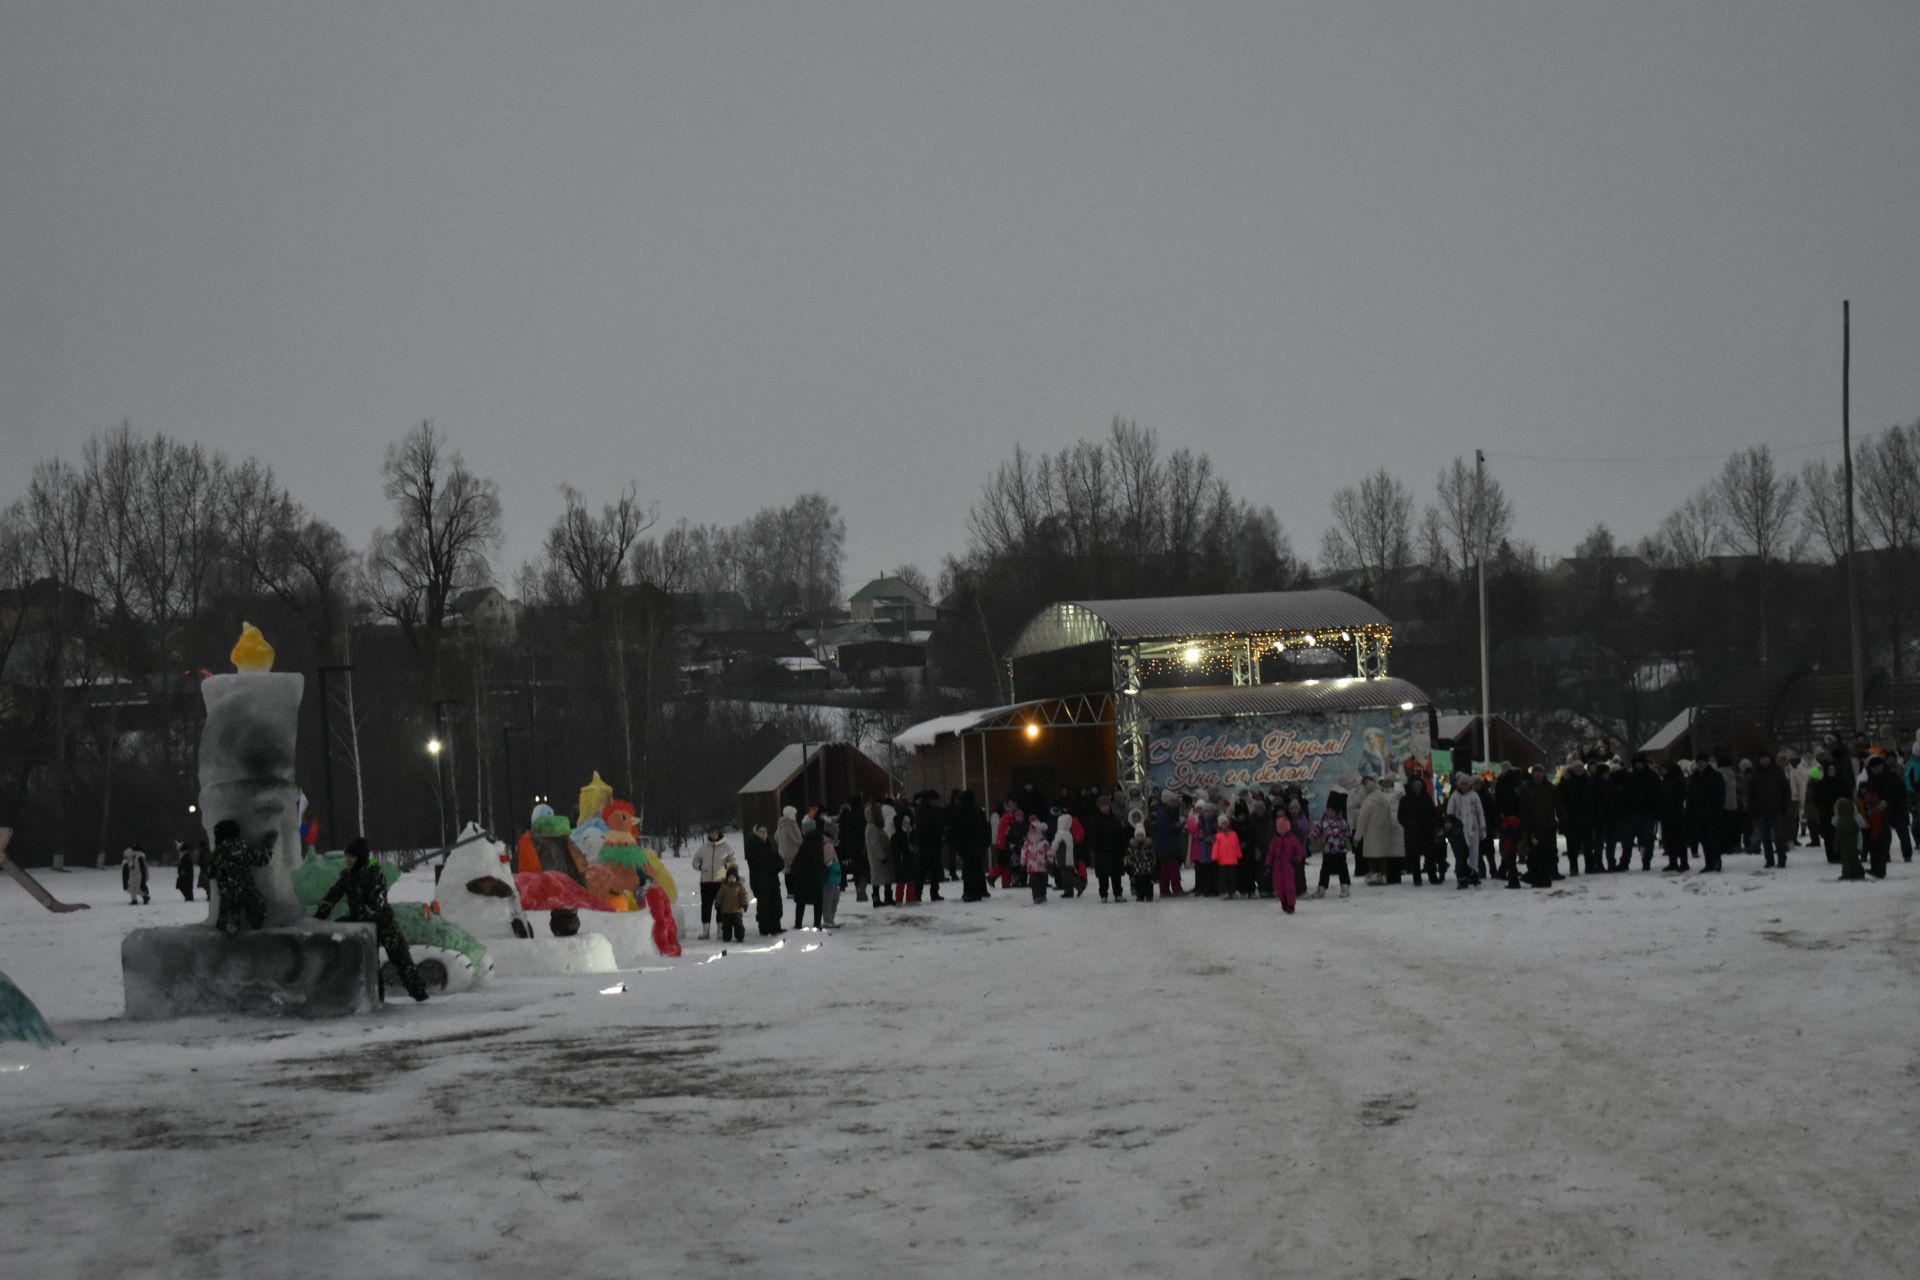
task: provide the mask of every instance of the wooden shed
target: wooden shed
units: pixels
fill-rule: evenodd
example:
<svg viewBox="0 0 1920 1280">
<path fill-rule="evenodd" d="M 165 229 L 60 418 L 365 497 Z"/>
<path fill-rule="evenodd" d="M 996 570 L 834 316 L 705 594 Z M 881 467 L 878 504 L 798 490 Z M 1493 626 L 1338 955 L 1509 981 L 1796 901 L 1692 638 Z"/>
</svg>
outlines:
<svg viewBox="0 0 1920 1280">
<path fill-rule="evenodd" d="M 899 783 L 881 766 L 849 742 L 816 742 L 787 744 L 738 791 L 742 832 L 750 832 L 757 823 L 773 828 L 783 807 L 791 805 L 803 814 L 810 805 L 832 812 L 853 794 L 868 799 L 897 792 Z"/>
</svg>

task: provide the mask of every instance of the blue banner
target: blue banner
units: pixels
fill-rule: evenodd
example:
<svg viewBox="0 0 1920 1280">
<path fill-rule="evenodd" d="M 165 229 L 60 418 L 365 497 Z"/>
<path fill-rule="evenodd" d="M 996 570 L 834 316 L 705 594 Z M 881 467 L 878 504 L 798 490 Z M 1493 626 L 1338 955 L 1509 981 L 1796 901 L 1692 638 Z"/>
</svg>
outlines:
<svg viewBox="0 0 1920 1280">
<path fill-rule="evenodd" d="M 1426 765 L 1431 758 L 1431 740 L 1425 709 L 1382 708 L 1352 711 L 1149 722 L 1147 749 L 1148 777 L 1156 789 L 1169 788 L 1186 795 L 1203 789 L 1271 789 L 1293 784 L 1310 798 L 1313 815 L 1322 811 L 1328 793 L 1337 790 L 1351 794 L 1362 777 L 1382 778 L 1398 771 L 1410 757 Z"/>
</svg>

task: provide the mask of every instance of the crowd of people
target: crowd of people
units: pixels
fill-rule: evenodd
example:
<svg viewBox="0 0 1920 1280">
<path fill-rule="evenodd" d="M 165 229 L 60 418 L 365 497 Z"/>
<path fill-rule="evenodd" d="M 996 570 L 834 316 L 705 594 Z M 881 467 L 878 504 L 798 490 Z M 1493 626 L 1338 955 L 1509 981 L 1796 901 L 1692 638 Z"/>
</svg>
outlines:
<svg viewBox="0 0 1920 1280">
<path fill-rule="evenodd" d="M 1708 754 L 1655 766 L 1644 754 L 1624 763 L 1599 744 L 1550 775 L 1544 765 L 1435 778 L 1412 760 L 1394 777 L 1358 779 L 1314 805 L 1299 787 L 1180 793 L 1139 788 L 1062 788 L 1049 797 L 1030 784 L 986 812 L 971 791 L 849 800 L 836 809 L 786 807 L 772 830 L 758 825 L 745 838 L 746 886 L 761 937 L 785 931 L 783 903 L 793 903 L 793 927 L 834 928 L 844 887 L 878 911 L 942 899 L 942 887 L 959 883 L 963 902 L 983 901 L 995 890 L 1026 890 L 1034 903 L 1096 891 L 1104 904 L 1178 897 L 1273 899 L 1290 913 L 1301 896 L 1324 897 L 1337 879 L 1343 899 L 1358 876 L 1371 885 L 1454 885 L 1472 891 L 1493 878 L 1511 889 L 1546 887 L 1565 877 L 1652 869 L 1659 855 L 1664 873 L 1720 873 L 1729 852 L 1760 854 L 1767 868 L 1786 868 L 1790 849 L 1817 846 L 1845 879 L 1884 879 L 1895 843 L 1910 862 L 1920 817 L 1909 797 L 1920 787 L 1920 737 L 1903 751 L 1860 735 L 1849 744 L 1830 734 L 1818 748 L 1729 761 Z M 702 938 L 708 937 L 714 904 L 739 867 L 717 827 L 694 860 L 702 880 Z M 1317 883 L 1309 885 L 1308 862 L 1318 858 Z"/>
</svg>

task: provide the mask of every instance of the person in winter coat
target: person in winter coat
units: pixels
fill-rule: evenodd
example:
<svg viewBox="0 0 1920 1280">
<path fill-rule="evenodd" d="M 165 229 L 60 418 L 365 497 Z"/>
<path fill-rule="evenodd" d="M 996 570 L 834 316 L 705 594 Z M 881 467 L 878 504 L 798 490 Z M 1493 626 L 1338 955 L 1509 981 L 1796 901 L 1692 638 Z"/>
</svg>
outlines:
<svg viewBox="0 0 1920 1280">
<path fill-rule="evenodd" d="M 893 831 L 888 841 L 890 867 L 894 877 L 898 905 L 906 905 L 917 900 L 918 878 L 914 823 L 909 811 L 903 808 L 895 813 Z"/>
<path fill-rule="evenodd" d="M 1195 873 L 1194 895 L 1201 897 L 1218 897 L 1218 879 L 1212 851 L 1217 822 L 1209 803 L 1203 799 L 1196 799 L 1188 815 L 1186 823 L 1188 855 L 1193 864 Z"/>
<path fill-rule="evenodd" d="M 1887 805 L 1887 823 L 1890 846 L 1892 840 L 1897 839 L 1901 847 L 1903 861 L 1912 862 L 1913 849 L 1909 818 L 1910 798 L 1902 770 L 1891 756 L 1880 756 L 1882 770 L 1879 790 Z"/>
<path fill-rule="evenodd" d="M 893 885 L 892 853 L 890 840 L 885 830 L 881 806 L 876 802 L 867 806 L 862 842 L 866 866 L 866 877 L 872 891 L 872 905 L 877 910 L 883 906 L 895 905 L 892 889 Z"/>
<path fill-rule="evenodd" d="M 1177 796 L 1170 790 L 1164 790 L 1151 815 L 1156 852 L 1158 860 L 1159 890 L 1163 898 L 1181 897 L 1185 891 L 1182 885 L 1181 873 L 1184 834 L 1180 820 Z"/>
<path fill-rule="evenodd" d="M 1473 789 L 1472 778 L 1464 772 L 1456 772 L 1453 778 L 1453 791 L 1447 802 L 1448 840 L 1456 858 L 1456 880 L 1460 888 L 1469 888 L 1479 882 L 1481 875 L 1475 865 L 1475 857 L 1485 836 L 1485 813 L 1479 798 Z"/>
<path fill-rule="evenodd" d="M 123 888 L 129 895 L 131 905 L 150 903 L 150 896 L 148 880 L 148 860 L 142 846 L 137 842 L 124 849 L 121 864 Z"/>
<path fill-rule="evenodd" d="M 1885 879 L 1891 844 L 1890 806 L 1885 793 L 1890 774 L 1880 756 L 1871 756 L 1865 775 L 1855 796 L 1862 828 L 1862 841 L 1868 865 L 1868 875 L 1875 879 Z"/>
<path fill-rule="evenodd" d="M 1337 874 L 1341 885 L 1340 898 L 1349 898 L 1351 884 L 1347 854 L 1353 838 L 1352 829 L 1345 815 L 1345 795 L 1336 791 L 1330 794 L 1317 829 L 1321 845 L 1321 862 L 1318 883 L 1313 895 L 1316 899 L 1324 897 L 1331 878 Z"/>
<path fill-rule="evenodd" d="M 1688 787 L 1686 772 L 1677 761 L 1669 761 L 1659 776 L 1659 814 L 1661 842 L 1667 861 L 1665 872 L 1684 872 L 1689 870 L 1689 844 L 1686 814 Z"/>
<path fill-rule="evenodd" d="M 1044 824 L 1034 820 L 1029 825 L 1020 850 L 1020 865 L 1031 891 L 1033 904 L 1043 904 L 1047 898 L 1048 874 L 1052 860 L 1052 843 L 1048 838 Z"/>
<path fill-rule="evenodd" d="M 1817 841 L 1817 826 L 1806 826 L 1810 766 L 1797 749 L 1790 753 L 1786 771 L 1790 787 L 1791 805 L 1787 818 L 1789 847 L 1798 847 L 1803 829 L 1811 842 Z"/>
<path fill-rule="evenodd" d="M 1650 870 L 1654 852 L 1655 836 L 1660 808 L 1660 780 L 1645 754 L 1637 753 L 1620 783 L 1620 798 L 1624 828 L 1623 847 L 1620 870 L 1630 869 L 1634 847 L 1640 849 L 1642 870 Z"/>
<path fill-rule="evenodd" d="M 1049 846 L 1052 871 L 1063 897 L 1070 898 L 1084 894 L 1086 880 L 1079 870 L 1075 822 L 1070 812 L 1056 805 L 1052 812 L 1053 830 Z"/>
<path fill-rule="evenodd" d="M 193 901 L 195 863 L 193 850 L 183 843 L 180 848 L 175 880 L 176 888 L 187 902 Z"/>
<path fill-rule="evenodd" d="M 1588 873 L 1598 872 L 1598 864 L 1595 851 L 1594 817 L 1589 778 L 1583 761 L 1575 760 L 1567 765 L 1555 789 L 1555 818 L 1560 831 L 1566 836 L 1567 876 L 1576 876 L 1581 873 L 1583 860 Z"/>
<path fill-rule="evenodd" d="M 773 843 L 781 861 L 782 873 L 788 877 L 788 892 L 791 897 L 791 868 L 801 842 L 802 832 L 796 808 L 792 806 L 784 806 L 774 829 Z"/>
<path fill-rule="evenodd" d="M 828 930 L 838 929 L 837 910 L 844 884 L 845 868 L 839 857 L 835 840 L 823 837 L 822 845 L 823 871 L 821 895 L 822 908 L 820 919 L 820 928 Z"/>
<path fill-rule="evenodd" d="M 1597 761 L 1591 767 L 1589 781 L 1589 798 L 1593 810 L 1595 862 L 1595 869 L 1613 872 L 1621 869 L 1618 852 L 1621 841 L 1622 803 L 1619 793 L 1619 779 L 1607 761 Z"/>
<path fill-rule="evenodd" d="M 701 940 L 709 939 L 715 904 L 726 875 L 726 868 L 735 863 L 735 854 L 718 826 L 708 829 L 706 839 L 692 857 L 692 864 L 699 877 L 701 928 L 699 936 Z"/>
<path fill-rule="evenodd" d="M 1124 854 L 1124 867 L 1130 878 L 1134 902 L 1152 902 L 1160 859 L 1155 843 L 1146 831 L 1145 816 L 1136 808 L 1129 811 L 1128 818 L 1132 833 Z"/>
<path fill-rule="evenodd" d="M 1861 830 L 1853 801 L 1848 797 L 1842 796 L 1836 799 L 1833 810 L 1831 844 L 1841 866 L 1840 880 L 1863 880 L 1867 877 L 1860 860 Z"/>
<path fill-rule="evenodd" d="M 224 818 L 214 826 L 214 849 L 203 863 L 203 869 L 210 878 L 216 903 L 216 928 L 227 934 L 238 933 L 242 928 L 259 929 L 264 926 L 265 904 L 252 875 L 252 869 L 267 865 L 272 858 L 278 832 L 270 830 L 264 833 L 258 846 L 251 845 L 242 838 L 239 822 Z"/>
<path fill-rule="evenodd" d="M 1387 795 L 1371 777 L 1361 781 L 1361 801 L 1354 820 L 1354 838 L 1359 855 L 1367 860 L 1366 884 L 1383 885 L 1387 883 L 1387 870 L 1392 860 L 1392 847 L 1397 826 Z"/>
<path fill-rule="evenodd" d="M 1703 753 L 1696 758 L 1694 768 L 1688 779 L 1686 814 L 1689 839 L 1702 857 L 1702 873 L 1721 872 L 1721 840 L 1725 825 L 1725 799 L 1726 782 L 1722 773 L 1712 765 L 1709 757 Z"/>
<path fill-rule="evenodd" d="M 1424 777 L 1417 774 L 1407 780 L 1404 793 L 1397 803 L 1396 821 L 1402 833 L 1406 866 L 1414 886 L 1421 886 L 1423 870 L 1432 871 L 1431 860 L 1439 843 L 1438 812 L 1427 791 Z M 1435 874 L 1433 881 L 1437 886 L 1444 876 Z"/>
<path fill-rule="evenodd" d="M 1234 827 L 1232 815 L 1223 813 L 1218 819 L 1211 849 L 1212 858 L 1223 895 L 1230 900 L 1238 896 L 1238 877 L 1243 855 L 1238 831 Z"/>
<path fill-rule="evenodd" d="M 1757 755 L 1749 783 L 1749 811 L 1751 823 L 1758 835 L 1766 867 L 1786 867 L 1789 816 L 1792 808 L 1792 788 L 1786 773 L 1778 766 L 1770 752 L 1763 750 Z"/>
<path fill-rule="evenodd" d="M 314 916 L 322 921 L 330 919 L 337 904 L 345 897 L 347 921 L 374 925 L 379 945 L 385 950 L 404 987 L 416 1002 L 428 1000 L 428 991 L 412 959 L 409 948 L 387 899 L 387 880 L 380 867 L 370 858 L 367 842 L 363 837 L 355 837 L 345 848 L 345 868 L 317 905 Z"/>
<path fill-rule="evenodd" d="M 716 905 L 720 921 L 722 942 L 745 942 L 744 916 L 750 897 L 748 887 L 740 878 L 738 865 L 730 861 L 726 865 L 723 879 L 716 897 Z"/>
<path fill-rule="evenodd" d="M 1129 830 L 1113 812 L 1113 803 L 1110 797 L 1101 794 L 1086 822 L 1087 841 L 1098 883 L 1100 898 L 1103 903 L 1108 901 L 1111 888 L 1111 902 L 1120 903 L 1124 898 L 1123 881 Z"/>
<path fill-rule="evenodd" d="M 757 824 L 744 844 L 749 887 L 754 901 L 759 937 L 774 936 L 783 932 L 781 876 L 786 867 L 764 824 Z"/>
<path fill-rule="evenodd" d="M 822 924 L 822 895 L 826 863 L 824 847 L 825 835 L 815 818 L 809 817 L 799 823 L 802 839 L 788 870 L 789 893 L 796 907 L 794 930 L 803 929 L 806 908 L 812 906 L 814 914 L 814 926 L 817 930 Z"/>
<path fill-rule="evenodd" d="M 947 839 L 961 870 L 962 902 L 976 902 L 990 897 L 987 881 L 988 852 L 991 844 L 992 834 L 987 817 L 981 812 L 973 791 L 964 790 L 959 793 L 946 818 Z"/>
<path fill-rule="evenodd" d="M 1558 794 L 1555 787 L 1548 779 L 1544 765 L 1534 764 L 1517 795 L 1516 812 L 1521 824 L 1521 853 L 1526 865 L 1525 881 L 1533 888 L 1549 888 L 1557 875 L 1558 856 L 1556 826 Z"/>
<path fill-rule="evenodd" d="M 1306 851 L 1293 830 L 1291 822 L 1284 816 L 1274 822 L 1274 834 L 1266 851 L 1265 858 L 1271 869 L 1273 886 L 1285 913 L 1294 914 L 1296 904 L 1295 868 L 1305 860 Z"/>
</svg>

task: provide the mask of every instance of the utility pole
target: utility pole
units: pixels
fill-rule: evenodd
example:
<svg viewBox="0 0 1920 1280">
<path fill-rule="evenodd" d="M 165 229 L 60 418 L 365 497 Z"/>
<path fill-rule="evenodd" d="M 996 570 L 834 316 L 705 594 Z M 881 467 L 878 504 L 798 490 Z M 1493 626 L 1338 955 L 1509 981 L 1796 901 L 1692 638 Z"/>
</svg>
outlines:
<svg viewBox="0 0 1920 1280">
<path fill-rule="evenodd" d="M 1484 760 L 1492 762 L 1494 757 L 1491 739 L 1492 728 L 1490 709 L 1490 638 L 1488 622 L 1486 571 L 1487 537 L 1485 527 L 1485 460 L 1483 451 L 1476 449 L 1476 489 L 1474 503 L 1473 527 L 1478 564 L 1478 596 L 1480 643 L 1481 724 L 1481 746 Z"/>
<path fill-rule="evenodd" d="M 1853 463 L 1851 455 L 1850 430 L 1850 300 L 1843 300 L 1842 429 L 1846 499 L 1847 588 L 1850 631 L 1850 654 L 1852 681 L 1853 725 L 1855 733 L 1865 732 L 1864 687 L 1856 573 Z"/>
</svg>

